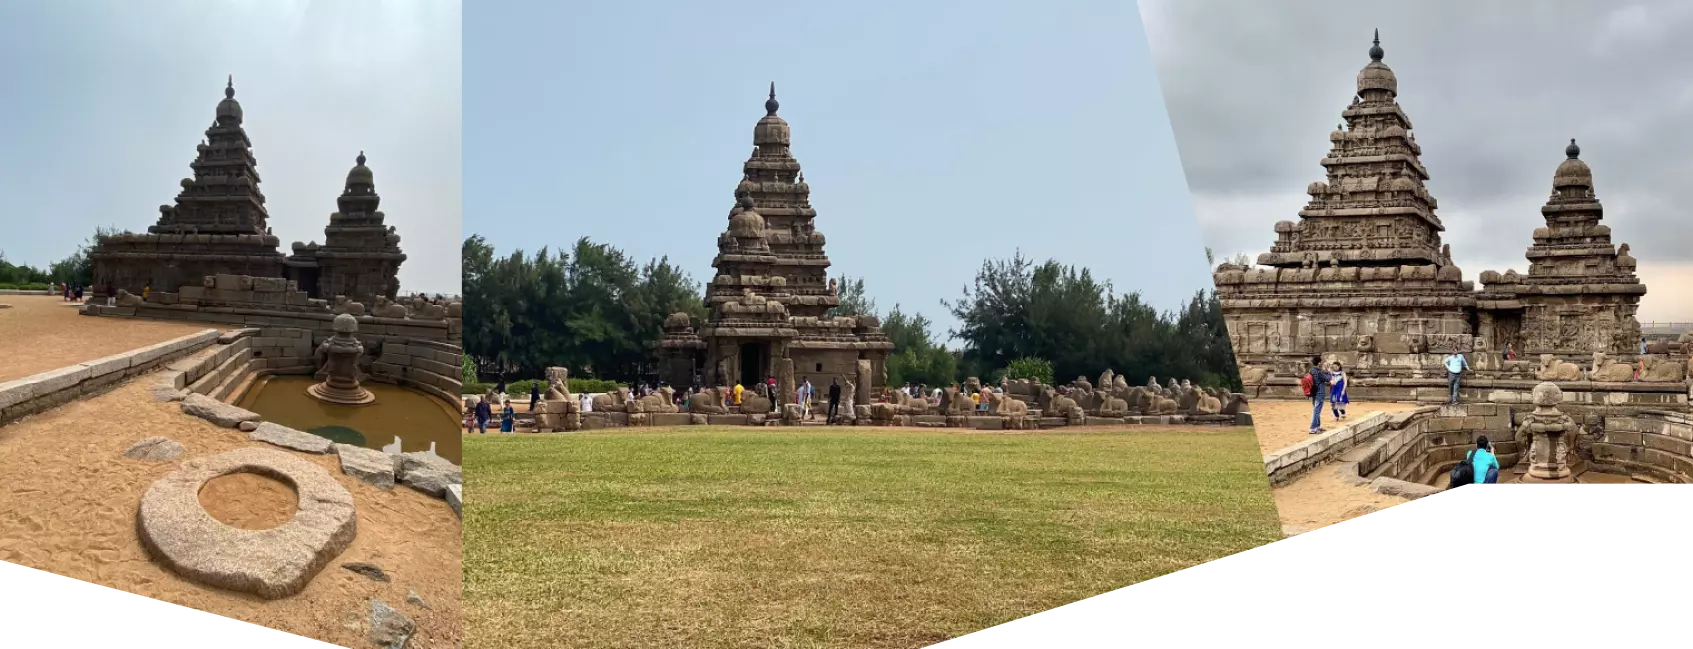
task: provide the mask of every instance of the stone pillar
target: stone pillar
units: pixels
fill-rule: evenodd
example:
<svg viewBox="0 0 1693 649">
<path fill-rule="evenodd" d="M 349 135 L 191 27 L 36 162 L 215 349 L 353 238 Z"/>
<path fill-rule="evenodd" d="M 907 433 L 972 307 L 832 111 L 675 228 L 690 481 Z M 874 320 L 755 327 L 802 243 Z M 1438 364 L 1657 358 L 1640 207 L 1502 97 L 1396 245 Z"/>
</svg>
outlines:
<svg viewBox="0 0 1693 649">
<path fill-rule="evenodd" d="M 794 374 L 794 365 L 791 358 L 781 358 L 777 362 L 776 376 L 779 393 L 772 396 L 775 403 L 782 404 L 795 403 L 796 397 L 796 382 Z"/>
<path fill-rule="evenodd" d="M 1571 446 L 1580 429 L 1573 418 L 1559 410 L 1558 406 L 1561 402 L 1561 390 L 1552 382 L 1543 382 L 1534 388 L 1532 395 L 1535 408 L 1519 427 L 1516 436 L 1519 446 L 1527 444 L 1525 455 L 1528 463 L 1528 471 L 1524 481 L 1539 482 L 1574 482 L 1574 477 L 1568 462 Z"/>
<path fill-rule="evenodd" d="M 872 402 L 870 397 L 873 387 L 873 374 L 872 361 L 861 358 L 857 363 L 855 383 L 857 387 L 857 393 L 855 397 L 855 403 L 859 405 L 867 405 Z"/>
</svg>

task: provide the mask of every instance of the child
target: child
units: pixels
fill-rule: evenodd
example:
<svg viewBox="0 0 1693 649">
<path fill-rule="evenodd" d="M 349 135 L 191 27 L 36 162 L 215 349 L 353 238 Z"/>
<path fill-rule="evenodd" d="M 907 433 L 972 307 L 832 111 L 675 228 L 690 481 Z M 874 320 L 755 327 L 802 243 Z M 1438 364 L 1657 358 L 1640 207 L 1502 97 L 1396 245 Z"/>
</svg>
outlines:
<svg viewBox="0 0 1693 649">
<path fill-rule="evenodd" d="M 1349 402 L 1349 398 L 1347 380 L 1341 363 L 1337 361 L 1333 364 L 1333 372 L 1329 375 L 1330 387 L 1330 400 L 1334 415 L 1337 420 L 1344 420 L 1346 416 L 1346 407 Z"/>
</svg>

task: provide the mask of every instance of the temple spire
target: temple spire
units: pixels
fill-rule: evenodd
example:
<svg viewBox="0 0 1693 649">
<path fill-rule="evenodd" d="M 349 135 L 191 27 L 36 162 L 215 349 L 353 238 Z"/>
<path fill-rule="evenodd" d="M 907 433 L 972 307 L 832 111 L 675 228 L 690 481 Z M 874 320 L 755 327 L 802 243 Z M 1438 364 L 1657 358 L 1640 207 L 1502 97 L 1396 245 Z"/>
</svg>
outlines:
<svg viewBox="0 0 1693 649">
<path fill-rule="evenodd" d="M 779 107 L 779 103 L 776 98 L 775 93 L 774 81 L 770 83 L 769 97 L 765 103 L 768 115 L 772 116 L 776 114 Z"/>
<path fill-rule="evenodd" d="M 233 83 L 233 77 L 231 73 L 228 78 L 225 94 L 226 98 L 232 99 L 234 94 Z"/>
<path fill-rule="evenodd" d="M 1372 48 L 1369 51 L 1370 58 L 1374 61 L 1381 61 L 1384 56 L 1384 50 L 1380 47 L 1379 28 L 1375 29 Z"/>
<path fill-rule="evenodd" d="M 1580 154 L 1580 149 L 1574 138 L 1571 138 L 1570 143 L 1566 148 L 1565 152 L 1569 159 L 1578 159 Z"/>
</svg>

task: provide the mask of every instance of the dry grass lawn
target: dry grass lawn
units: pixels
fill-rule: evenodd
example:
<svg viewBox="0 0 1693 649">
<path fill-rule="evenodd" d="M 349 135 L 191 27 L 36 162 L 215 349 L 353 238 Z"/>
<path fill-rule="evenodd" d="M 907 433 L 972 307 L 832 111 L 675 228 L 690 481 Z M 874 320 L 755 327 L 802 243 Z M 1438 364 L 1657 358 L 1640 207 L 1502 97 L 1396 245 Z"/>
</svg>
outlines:
<svg viewBox="0 0 1693 649">
<path fill-rule="evenodd" d="M 466 436 L 463 450 L 470 503 L 464 510 L 464 591 L 468 645 L 477 647 L 921 647 L 1280 539 L 1277 516 L 1251 429 L 1123 429 L 1088 433 L 984 434 L 865 428 L 822 430 L 684 427 L 546 436 Z"/>
</svg>

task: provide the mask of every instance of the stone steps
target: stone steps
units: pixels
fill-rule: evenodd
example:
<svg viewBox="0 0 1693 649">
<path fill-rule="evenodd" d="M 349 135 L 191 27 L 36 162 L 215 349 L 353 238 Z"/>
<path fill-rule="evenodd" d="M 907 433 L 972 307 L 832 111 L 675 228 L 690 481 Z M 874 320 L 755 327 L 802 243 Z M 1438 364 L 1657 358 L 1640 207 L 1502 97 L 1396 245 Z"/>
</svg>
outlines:
<svg viewBox="0 0 1693 649">
<path fill-rule="evenodd" d="M 239 371 L 246 367 L 251 361 L 251 353 L 231 353 L 227 347 L 218 351 L 226 357 L 199 379 L 190 384 L 189 390 L 196 393 L 210 396 L 233 376 L 237 376 Z"/>
</svg>

